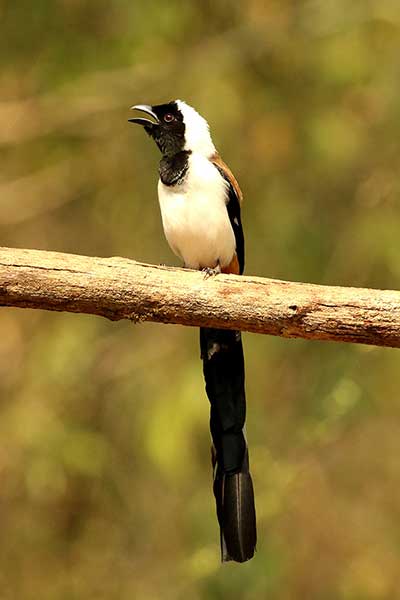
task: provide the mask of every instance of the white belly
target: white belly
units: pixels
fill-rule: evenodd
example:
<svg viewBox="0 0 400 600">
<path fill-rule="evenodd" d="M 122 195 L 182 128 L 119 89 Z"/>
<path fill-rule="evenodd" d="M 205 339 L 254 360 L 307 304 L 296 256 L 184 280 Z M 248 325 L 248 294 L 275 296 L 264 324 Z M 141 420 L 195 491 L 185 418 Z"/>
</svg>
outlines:
<svg viewBox="0 0 400 600">
<path fill-rule="evenodd" d="M 228 265 L 232 260 L 235 250 L 235 237 L 229 219 L 226 206 L 227 191 L 225 182 L 215 167 L 203 156 L 192 154 L 189 158 L 189 165 L 188 174 L 183 184 L 167 187 L 159 180 L 158 192 L 164 230 L 168 242 L 173 252 L 183 260 L 185 266 L 195 269 L 206 267 L 215 267 L 218 262 L 223 267 Z"/>
</svg>

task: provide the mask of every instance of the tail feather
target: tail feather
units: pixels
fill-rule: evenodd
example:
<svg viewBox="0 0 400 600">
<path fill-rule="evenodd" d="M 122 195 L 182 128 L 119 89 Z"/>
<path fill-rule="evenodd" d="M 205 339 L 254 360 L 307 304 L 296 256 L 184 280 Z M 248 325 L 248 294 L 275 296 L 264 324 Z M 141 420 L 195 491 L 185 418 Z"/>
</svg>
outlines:
<svg viewBox="0 0 400 600">
<path fill-rule="evenodd" d="M 247 446 L 243 431 L 245 421 L 246 407 L 244 384 L 244 366 L 243 351 L 240 332 L 227 330 L 206 329 L 202 328 L 200 332 L 201 353 L 207 394 L 211 405 L 210 416 L 210 427 L 213 440 L 214 492 L 221 535 L 221 549 L 223 561 L 233 560 L 239 562 L 249 560 L 254 554 L 256 543 L 256 522 L 253 487 L 249 469 L 249 463 Z"/>
<path fill-rule="evenodd" d="M 244 471 L 231 475 L 223 475 L 214 480 L 214 492 L 216 500 L 218 518 L 221 531 L 221 549 L 223 561 L 233 560 L 239 562 L 245 562 L 253 557 L 256 545 L 256 521 L 253 486 L 250 473 Z"/>
</svg>

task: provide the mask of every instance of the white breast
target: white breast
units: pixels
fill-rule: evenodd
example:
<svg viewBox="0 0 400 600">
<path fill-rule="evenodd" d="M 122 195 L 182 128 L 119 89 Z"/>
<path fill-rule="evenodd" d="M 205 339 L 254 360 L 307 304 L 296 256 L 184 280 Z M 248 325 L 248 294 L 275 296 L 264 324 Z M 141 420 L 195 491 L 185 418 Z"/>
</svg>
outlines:
<svg viewBox="0 0 400 600">
<path fill-rule="evenodd" d="M 228 265 L 232 259 L 235 251 L 235 237 L 229 219 L 226 206 L 227 191 L 226 184 L 216 168 L 208 159 L 197 153 L 192 153 L 189 158 L 189 167 L 187 176 L 181 185 L 165 186 L 160 180 L 158 186 L 158 192 L 164 230 L 168 242 L 173 252 L 183 260 L 185 266 L 195 269 L 207 267 L 215 267 L 218 262 L 223 267 Z"/>
</svg>

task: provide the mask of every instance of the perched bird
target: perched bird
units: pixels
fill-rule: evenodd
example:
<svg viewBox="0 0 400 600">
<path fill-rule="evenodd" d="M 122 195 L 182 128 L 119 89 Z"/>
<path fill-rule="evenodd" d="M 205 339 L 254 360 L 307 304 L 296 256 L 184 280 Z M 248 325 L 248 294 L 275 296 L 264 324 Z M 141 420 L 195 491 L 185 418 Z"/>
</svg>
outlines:
<svg viewBox="0 0 400 600">
<path fill-rule="evenodd" d="M 159 166 L 158 195 L 165 235 L 172 250 L 183 262 L 186 268 L 204 270 L 207 276 L 223 273 L 242 274 L 244 269 L 244 239 L 241 218 L 242 193 L 234 176 L 217 152 L 212 141 L 207 121 L 185 102 L 178 100 L 155 106 L 139 105 L 131 107 L 147 116 L 133 118 L 128 121 L 144 126 L 145 131 L 154 139 L 162 154 Z M 244 358 L 240 331 L 200 328 L 200 344 L 206 390 L 210 403 L 210 428 L 213 442 L 212 457 L 214 472 L 213 487 L 220 530 L 222 560 L 246 561 L 253 557 L 256 544 L 256 522 L 253 487 L 249 466 L 247 443 L 243 432 L 246 412 Z"/>
</svg>

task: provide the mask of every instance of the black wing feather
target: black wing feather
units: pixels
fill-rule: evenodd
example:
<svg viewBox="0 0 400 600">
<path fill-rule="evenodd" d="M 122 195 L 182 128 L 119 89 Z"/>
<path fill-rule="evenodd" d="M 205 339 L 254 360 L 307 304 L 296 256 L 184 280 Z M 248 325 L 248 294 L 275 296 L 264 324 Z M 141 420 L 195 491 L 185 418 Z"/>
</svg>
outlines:
<svg viewBox="0 0 400 600">
<path fill-rule="evenodd" d="M 227 210 L 230 221 L 235 237 L 236 245 L 236 249 L 240 270 L 240 274 L 243 274 L 244 269 L 245 257 L 244 237 L 241 219 L 241 213 L 240 200 L 229 178 L 222 168 L 214 163 L 227 185 L 228 193 Z"/>
</svg>

